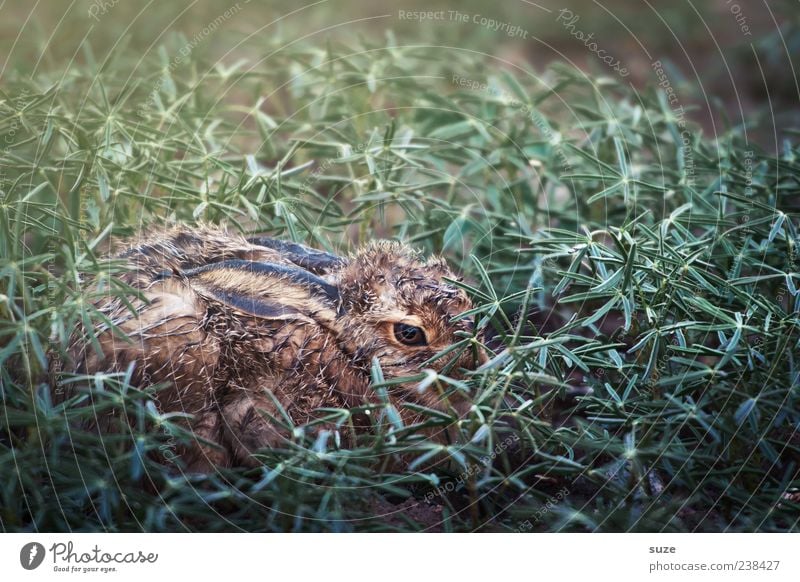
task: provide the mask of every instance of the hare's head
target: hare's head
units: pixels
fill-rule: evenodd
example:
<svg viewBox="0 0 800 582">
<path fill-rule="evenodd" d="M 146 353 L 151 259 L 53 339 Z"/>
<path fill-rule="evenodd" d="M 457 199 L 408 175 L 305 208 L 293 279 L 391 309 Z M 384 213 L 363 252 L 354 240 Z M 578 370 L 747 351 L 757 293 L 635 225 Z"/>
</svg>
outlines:
<svg viewBox="0 0 800 582">
<path fill-rule="evenodd" d="M 426 368 L 447 372 L 450 376 L 458 376 L 460 368 L 473 369 L 486 357 L 470 340 L 474 325 L 474 318 L 462 315 L 473 306 L 464 291 L 447 280 L 458 280 L 442 258 L 423 259 L 417 252 L 399 243 L 382 241 L 370 244 L 350 259 L 336 275 L 343 313 L 341 320 L 341 340 L 363 361 L 369 362 L 377 357 L 386 378 L 395 378 L 415 375 Z M 442 357 L 432 360 L 436 355 L 459 342 L 463 345 Z"/>
</svg>

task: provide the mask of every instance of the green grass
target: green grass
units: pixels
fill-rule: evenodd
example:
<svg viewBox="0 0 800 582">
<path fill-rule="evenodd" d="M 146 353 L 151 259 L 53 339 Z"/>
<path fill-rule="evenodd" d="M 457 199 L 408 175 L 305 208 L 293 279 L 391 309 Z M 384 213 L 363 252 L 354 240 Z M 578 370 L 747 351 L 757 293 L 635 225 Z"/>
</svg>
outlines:
<svg viewBox="0 0 800 582">
<path fill-rule="evenodd" d="M 541 74 L 527 69 L 500 70 L 494 61 L 463 51 L 374 44 L 296 43 L 264 58 L 205 60 L 200 50 L 173 64 L 186 40 L 175 36 L 140 60 L 118 50 L 102 61 L 85 48 L 76 67 L 7 79 L 0 100 L 0 398 L 0 524 L 5 531 L 353 531 L 443 529 L 449 531 L 797 531 L 799 505 L 783 497 L 800 486 L 800 420 L 798 216 L 800 149 L 791 140 L 774 156 L 747 142 L 738 127 L 710 140 L 691 124 L 676 120 L 663 96 L 556 66 Z M 75 427 L 93 409 L 52 402 L 46 369 L 79 321 L 94 317 L 79 283 L 100 272 L 98 261 L 111 241 L 167 220 L 220 223 L 340 251 L 376 237 L 398 237 L 431 252 L 442 252 L 465 274 L 492 357 L 490 365 L 467 380 L 476 406 L 460 427 L 463 443 L 442 448 L 419 437 L 419 427 L 399 427 L 387 406 L 356 449 L 336 450 L 332 441 L 311 441 L 299 430 L 291 448 L 264 452 L 264 468 L 188 477 L 153 459 L 192 437 L 148 402 L 153 390 L 131 388 L 123 375 L 66 379 L 83 385 L 82 397 L 132 420 L 120 434 L 101 436 Z M 385 460 L 400 452 L 420 463 L 436 452 L 448 460 L 434 469 L 391 471 Z M 453 83 L 453 75 L 489 84 L 492 90 L 473 90 Z M 432 412 L 424 426 L 451 422 Z M 416 505 L 418 509 L 385 517 L 392 508 Z M 332 411 L 344 425 L 351 411 Z M 375 368 L 375 389 L 381 394 L 381 373 Z"/>
</svg>

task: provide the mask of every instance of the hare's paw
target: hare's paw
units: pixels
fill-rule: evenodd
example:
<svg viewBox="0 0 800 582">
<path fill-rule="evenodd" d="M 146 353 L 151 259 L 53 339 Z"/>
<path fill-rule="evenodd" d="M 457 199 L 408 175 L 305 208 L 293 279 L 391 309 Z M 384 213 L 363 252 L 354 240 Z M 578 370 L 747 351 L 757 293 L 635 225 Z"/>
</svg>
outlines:
<svg viewBox="0 0 800 582">
<path fill-rule="evenodd" d="M 265 395 L 257 394 L 247 391 L 242 391 L 233 399 L 228 401 L 222 408 L 222 421 L 224 425 L 225 439 L 229 446 L 232 456 L 236 463 L 252 467 L 261 465 L 260 461 L 253 455 L 260 450 L 279 447 L 286 443 L 289 437 L 289 433 L 278 424 L 278 409 L 274 402 Z"/>
<path fill-rule="evenodd" d="M 211 472 L 217 467 L 223 467 L 232 466 L 230 452 L 223 444 L 223 423 L 220 414 L 216 412 L 207 412 L 197 416 L 192 423 L 192 431 L 195 437 L 195 443 L 183 452 L 181 456 L 185 467 L 188 472 L 206 473 Z"/>
</svg>

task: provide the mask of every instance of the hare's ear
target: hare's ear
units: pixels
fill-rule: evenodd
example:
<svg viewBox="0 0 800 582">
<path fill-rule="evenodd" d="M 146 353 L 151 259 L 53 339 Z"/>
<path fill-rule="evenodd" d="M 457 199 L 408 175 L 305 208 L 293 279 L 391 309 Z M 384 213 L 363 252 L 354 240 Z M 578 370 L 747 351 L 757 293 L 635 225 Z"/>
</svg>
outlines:
<svg viewBox="0 0 800 582">
<path fill-rule="evenodd" d="M 334 320 L 339 313 L 340 305 L 338 289 L 314 274 L 299 268 L 271 263 L 237 260 L 220 261 L 183 272 L 190 285 L 200 294 L 245 314 L 267 319 L 314 321 L 318 323 Z"/>
<path fill-rule="evenodd" d="M 254 237 L 247 240 L 251 244 L 268 248 L 277 251 L 284 258 L 306 270 L 318 274 L 325 274 L 344 265 L 345 260 L 335 255 L 296 243 L 284 241 L 267 237 Z"/>
</svg>

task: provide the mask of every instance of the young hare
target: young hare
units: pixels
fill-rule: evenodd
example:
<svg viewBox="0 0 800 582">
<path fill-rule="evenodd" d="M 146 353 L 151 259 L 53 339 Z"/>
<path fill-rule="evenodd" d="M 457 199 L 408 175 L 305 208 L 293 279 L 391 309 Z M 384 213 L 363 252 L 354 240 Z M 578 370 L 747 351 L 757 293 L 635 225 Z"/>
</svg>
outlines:
<svg viewBox="0 0 800 582">
<path fill-rule="evenodd" d="M 68 351 L 74 372 L 88 374 L 100 371 L 125 371 L 133 363 L 133 383 L 142 387 L 163 382 L 169 386 L 157 393 L 159 411 L 192 414 L 191 428 L 197 436 L 220 446 L 198 445 L 184 455 L 188 468 L 202 471 L 214 465 L 255 465 L 254 451 L 279 445 L 288 437 L 269 417 L 279 417 L 276 400 L 296 424 L 312 421 L 322 407 L 350 408 L 378 401 L 369 376 L 372 363 L 377 358 L 387 379 L 416 375 L 423 368 L 442 370 L 449 358 L 429 359 L 473 331 L 471 318 L 453 318 L 472 308 L 466 293 L 443 279 L 454 277 L 442 258 L 423 260 L 416 252 L 396 242 L 373 242 L 346 259 L 300 245 L 267 238 L 249 239 L 214 228 L 175 228 L 156 234 L 116 255 L 131 267 L 120 278 L 143 295 L 144 300 L 106 296 L 95 305 L 128 339 L 123 338 L 102 321 L 94 327 L 100 350 L 77 332 Z M 468 409 L 468 401 L 459 393 L 444 394 L 432 387 L 419 392 L 415 383 L 391 386 L 388 396 L 407 424 L 415 421 L 413 412 L 401 406 L 404 401 L 442 410 L 452 407 L 461 415 Z M 476 341 L 458 354 L 447 374 L 457 375 L 460 369 L 472 369 L 485 358 Z"/>
</svg>

